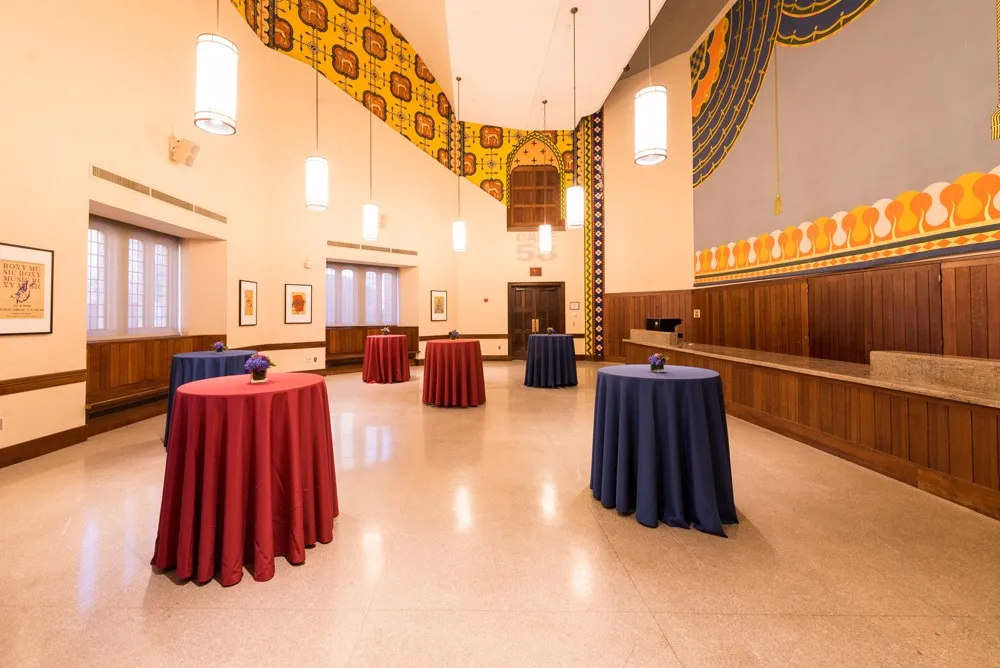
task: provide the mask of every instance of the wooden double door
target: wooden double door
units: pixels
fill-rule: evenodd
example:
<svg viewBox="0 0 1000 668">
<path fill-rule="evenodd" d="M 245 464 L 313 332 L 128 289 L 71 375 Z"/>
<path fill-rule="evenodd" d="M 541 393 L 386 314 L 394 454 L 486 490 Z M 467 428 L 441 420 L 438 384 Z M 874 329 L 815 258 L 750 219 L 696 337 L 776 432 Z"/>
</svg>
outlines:
<svg viewBox="0 0 1000 668">
<path fill-rule="evenodd" d="M 514 359 L 526 359 L 528 336 L 533 333 L 544 333 L 550 326 L 561 333 L 565 333 L 565 283 L 528 283 L 526 284 L 509 284 L 508 293 L 508 348 L 510 356 Z"/>
</svg>

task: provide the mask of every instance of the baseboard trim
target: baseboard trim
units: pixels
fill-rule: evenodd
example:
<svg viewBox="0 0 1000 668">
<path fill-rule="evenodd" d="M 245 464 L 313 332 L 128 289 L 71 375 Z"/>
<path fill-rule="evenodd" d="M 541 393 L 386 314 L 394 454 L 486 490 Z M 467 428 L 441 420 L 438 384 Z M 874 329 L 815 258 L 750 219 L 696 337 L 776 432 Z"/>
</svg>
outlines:
<svg viewBox="0 0 1000 668">
<path fill-rule="evenodd" d="M 743 405 L 726 401 L 727 412 L 732 416 L 793 439 L 823 451 L 970 509 L 1000 521 L 1000 492 L 950 476 L 876 450 L 870 450 L 850 442 Z"/>
<path fill-rule="evenodd" d="M 60 450 L 85 441 L 87 437 L 87 429 L 85 425 L 31 440 L 0 449 L 0 469 Z"/>
<path fill-rule="evenodd" d="M 167 407 L 167 400 L 165 396 L 158 399 L 131 404 L 126 407 L 120 407 L 114 410 L 102 412 L 98 414 L 88 415 L 86 427 L 88 438 L 154 417 L 165 414 Z"/>
<path fill-rule="evenodd" d="M 512 361 L 512 357 L 508 355 L 483 355 L 483 361 L 491 361 L 495 362 L 504 361 Z"/>
</svg>

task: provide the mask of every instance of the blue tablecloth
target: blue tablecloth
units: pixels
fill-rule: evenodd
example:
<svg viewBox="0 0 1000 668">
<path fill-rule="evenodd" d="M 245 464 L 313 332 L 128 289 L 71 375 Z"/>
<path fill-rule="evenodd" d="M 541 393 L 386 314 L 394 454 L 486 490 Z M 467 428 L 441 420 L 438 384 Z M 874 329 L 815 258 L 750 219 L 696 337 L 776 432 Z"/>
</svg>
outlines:
<svg viewBox="0 0 1000 668">
<path fill-rule="evenodd" d="M 165 447 L 169 442 L 169 434 L 175 394 L 178 387 L 189 382 L 210 378 L 242 374 L 246 373 L 244 366 L 247 360 L 256 351 L 244 350 L 227 350 L 221 353 L 210 351 L 177 354 L 172 357 L 164 443 Z"/>
<path fill-rule="evenodd" d="M 704 532 L 725 537 L 723 525 L 738 523 L 734 502 L 724 398 L 721 380 L 717 372 L 691 367 L 667 366 L 664 374 L 652 373 L 647 365 L 626 365 L 599 369 L 596 393 L 591 478 L 592 494 L 607 508 L 616 508 L 621 514 L 635 511 L 637 520 L 643 525 L 654 527 L 661 521 L 671 526 L 688 528 L 692 525 Z"/>
<path fill-rule="evenodd" d="M 528 337 L 527 358 L 524 385 L 531 387 L 557 387 L 574 386 L 578 385 L 574 341 L 572 335 L 562 334 L 533 334 Z"/>
</svg>

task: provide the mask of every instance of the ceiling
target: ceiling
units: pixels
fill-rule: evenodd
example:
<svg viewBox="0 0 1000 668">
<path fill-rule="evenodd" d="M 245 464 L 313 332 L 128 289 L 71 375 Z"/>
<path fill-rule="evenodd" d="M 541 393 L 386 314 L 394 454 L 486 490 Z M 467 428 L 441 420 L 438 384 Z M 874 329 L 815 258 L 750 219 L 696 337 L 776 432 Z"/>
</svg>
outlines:
<svg viewBox="0 0 1000 668">
<path fill-rule="evenodd" d="M 654 20 L 651 32 L 653 42 L 648 46 L 644 35 L 621 75 L 622 78 L 630 77 L 647 69 L 648 63 L 648 51 L 651 51 L 653 65 L 659 64 L 688 51 L 695 46 L 720 14 L 731 4 L 731 0 L 666 0 L 665 7 Z"/>
<path fill-rule="evenodd" d="M 460 119 L 512 128 L 539 130 L 542 126 L 542 99 L 547 99 L 548 128 L 574 127 L 572 78 L 573 42 L 571 7 L 577 6 L 577 118 L 598 111 L 621 74 L 622 68 L 647 32 L 647 0 L 507 0 L 503 2 L 477 0 L 376 0 L 377 8 L 406 36 L 455 103 L 455 76 L 462 76 Z M 654 17 L 666 0 L 651 0 Z"/>
</svg>

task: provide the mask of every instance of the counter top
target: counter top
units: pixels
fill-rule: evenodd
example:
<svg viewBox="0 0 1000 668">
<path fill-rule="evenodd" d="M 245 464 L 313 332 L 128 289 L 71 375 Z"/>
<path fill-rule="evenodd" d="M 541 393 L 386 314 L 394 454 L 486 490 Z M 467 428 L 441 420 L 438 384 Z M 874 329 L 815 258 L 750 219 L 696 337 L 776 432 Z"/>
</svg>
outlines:
<svg viewBox="0 0 1000 668">
<path fill-rule="evenodd" d="M 872 366 L 862 364 L 711 345 L 688 343 L 675 346 L 655 345 L 626 338 L 625 343 L 730 361 L 865 385 L 878 388 L 927 396 L 952 401 L 1000 409 L 1000 396 L 991 392 L 976 392 L 957 389 L 948 385 L 872 374 Z"/>
</svg>

